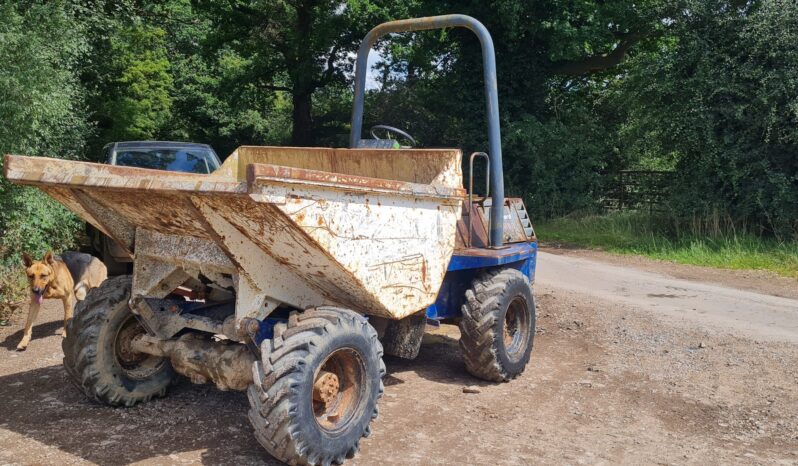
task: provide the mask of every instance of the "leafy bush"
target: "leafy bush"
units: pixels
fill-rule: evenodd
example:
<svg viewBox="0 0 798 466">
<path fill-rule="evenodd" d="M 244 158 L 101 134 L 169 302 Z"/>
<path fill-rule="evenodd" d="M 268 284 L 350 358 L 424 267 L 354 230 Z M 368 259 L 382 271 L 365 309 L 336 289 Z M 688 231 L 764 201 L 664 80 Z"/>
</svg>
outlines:
<svg viewBox="0 0 798 466">
<path fill-rule="evenodd" d="M 81 90 L 75 69 L 86 46 L 82 32 L 72 17 L 67 2 L 24 3 L 0 1 L 0 49 L 0 95 L 0 153 L 37 154 L 75 158 L 81 153 L 88 128 Z M 49 248 L 58 251 L 74 245 L 75 234 L 81 229 L 81 222 L 64 208 L 37 189 L 12 185 L 0 175 L 0 303 L 9 303 L 24 298 L 25 280 L 21 272 L 21 253 L 26 252 L 39 257 Z"/>
<path fill-rule="evenodd" d="M 747 225 L 753 233 L 798 240 L 798 127 L 798 9 L 792 0 L 770 0 L 749 2 L 735 9 L 723 0 L 696 0 L 687 2 L 685 13 L 675 21 L 671 37 L 654 53 L 640 54 L 629 65 L 631 73 L 618 94 L 630 110 L 624 131 L 629 146 L 641 153 L 652 152 L 674 156 L 678 175 L 669 207 L 684 219 L 714 217 L 718 211 L 736 226 Z"/>
<path fill-rule="evenodd" d="M 522 196 L 533 218 L 552 218 L 576 211 L 592 211 L 596 209 L 602 190 L 602 172 L 611 149 L 593 120 L 571 121 L 551 120 L 545 123 L 531 117 L 520 121 L 506 124 L 503 136 L 504 169 L 507 195 Z M 576 132 L 581 137 L 573 137 Z"/>
<path fill-rule="evenodd" d="M 69 211 L 37 189 L 21 186 L 12 186 L 4 182 L 5 186 L 0 189 L 0 240 L 0 264 L 8 265 L 20 261 L 21 255 L 24 251 L 34 257 L 42 257 L 47 250 L 60 251 L 74 246 L 76 234 L 81 228 L 82 222 Z"/>
<path fill-rule="evenodd" d="M 0 265 L 0 322 L 10 318 L 17 303 L 25 299 L 28 284 L 22 269 L 19 265 L 13 266 Z"/>
</svg>

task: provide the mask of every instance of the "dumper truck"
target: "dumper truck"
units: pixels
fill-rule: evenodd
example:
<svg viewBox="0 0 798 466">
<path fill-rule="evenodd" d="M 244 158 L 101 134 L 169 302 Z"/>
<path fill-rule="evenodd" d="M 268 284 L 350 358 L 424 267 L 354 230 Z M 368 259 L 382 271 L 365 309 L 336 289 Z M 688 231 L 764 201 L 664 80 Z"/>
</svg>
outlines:
<svg viewBox="0 0 798 466">
<path fill-rule="evenodd" d="M 226 390 L 246 390 L 250 405 L 248 415 L 259 443 L 275 458 L 291 464 L 339 464 L 356 454 L 361 439 L 368 436 L 383 392 L 384 354 L 413 359 L 418 353 L 427 322 L 457 323 L 465 369 L 480 379 L 505 383 L 521 374 L 530 358 L 535 330 L 534 278 L 537 241 L 523 201 L 504 197 L 495 60 L 491 36 L 482 24 L 467 15 L 450 15 L 388 22 L 373 28 L 361 43 L 356 62 L 355 91 L 349 148 L 239 147 L 211 174 L 183 173 L 37 157 L 6 155 L 4 173 L 11 182 L 36 186 L 108 236 L 134 258 L 132 274 L 109 278 L 82 301 L 69 323 L 63 345 L 65 371 L 87 397 L 111 406 L 130 406 L 164 395 L 179 375 Z M 483 56 L 489 151 L 470 155 L 468 191 L 463 188 L 462 153 L 457 149 L 430 149 L 401 146 L 395 139 L 361 138 L 368 51 L 383 34 L 459 26 L 473 31 L 480 40 Z M 486 160 L 485 195 L 474 195 L 474 161 Z M 394 127 L 379 128 L 406 140 L 408 135 Z"/>
</svg>

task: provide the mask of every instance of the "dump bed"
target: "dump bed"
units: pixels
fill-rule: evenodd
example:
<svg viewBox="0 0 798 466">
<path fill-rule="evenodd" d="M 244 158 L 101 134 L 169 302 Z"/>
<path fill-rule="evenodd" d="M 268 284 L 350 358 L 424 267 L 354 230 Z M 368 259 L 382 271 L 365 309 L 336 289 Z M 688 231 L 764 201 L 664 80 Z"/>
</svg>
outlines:
<svg viewBox="0 0 798 466">
<path fill-rule="evenodd" d="M 159 242 L 187 244 L 186 236 L 197 239 L 207 250 L 218 248 L 230 263 L 232 276 L 247 278 L 255 293 L 295 306 L 332 304 L 397 319 L 425 308 L 434 301 L 455 245 L 456 223 L 464 200 L 459 150 L 384 150 L 266 147 L 243 146 L 230 155 L 219 170 L 207 176 L 37 157 L 6 156 L 5 176 L 13 182 L 35 185 L 105 233 L 138 258 L 137 238 L 159 238 Z M 170 256 L 185 256 L 185 248 L 160 248 L 157 260 L 202 270 L 202 260 Z"/>
</svg>

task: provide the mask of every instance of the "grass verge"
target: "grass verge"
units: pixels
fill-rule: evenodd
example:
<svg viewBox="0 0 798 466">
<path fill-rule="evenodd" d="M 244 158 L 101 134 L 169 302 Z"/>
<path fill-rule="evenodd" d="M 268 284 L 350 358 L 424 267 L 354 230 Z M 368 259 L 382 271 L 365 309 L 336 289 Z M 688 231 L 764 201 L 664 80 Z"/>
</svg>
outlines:
<svg viewBox="0 0 798 466">
<path fill-rule="evenodd" d="M 689 232 L 678 234 L 665 232 L 671 228 L 663 228 L 661 222 L 645 214 L 625 212 L 576 218 L 569 217 L 552 220 L 536 225 L 536 233 L 543 243 L 559 242 L 572 245 L 605 250 L 616 253 L 640 255 L 679 263 L 731 269 L 751 269 L 772 271 L 784 276 L 798 278 L 798 242 L 782 242 L 737 232 L 721 232 L 699 235 Z"/>
</svg>

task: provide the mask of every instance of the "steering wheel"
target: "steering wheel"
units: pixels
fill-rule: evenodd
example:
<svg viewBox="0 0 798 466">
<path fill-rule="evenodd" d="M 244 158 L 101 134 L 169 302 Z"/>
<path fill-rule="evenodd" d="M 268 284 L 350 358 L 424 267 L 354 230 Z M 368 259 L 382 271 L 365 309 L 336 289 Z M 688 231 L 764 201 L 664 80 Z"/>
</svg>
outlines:
<svg viewBox="0 0 798 466">
<path fill-rule="evenodd" d="M 395 134 L 407 140 L 411 143 L 411 147 L 415 146 L 416 142 L 413 137 L 406 132 L 398 128 L 386 125 L 376 125 L 371 128 L 370 132 L 373 138 L 378 140 L 383 139 L 376 135 L 377 130 L 382 130 L 391 133 Z"/>
</svg>

